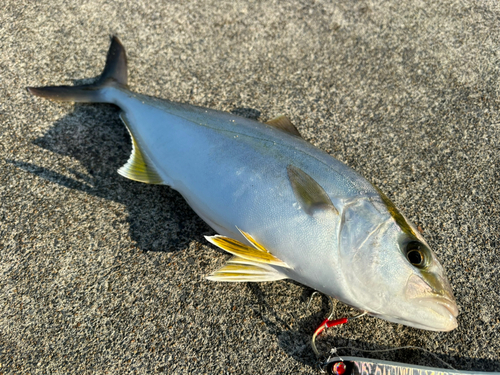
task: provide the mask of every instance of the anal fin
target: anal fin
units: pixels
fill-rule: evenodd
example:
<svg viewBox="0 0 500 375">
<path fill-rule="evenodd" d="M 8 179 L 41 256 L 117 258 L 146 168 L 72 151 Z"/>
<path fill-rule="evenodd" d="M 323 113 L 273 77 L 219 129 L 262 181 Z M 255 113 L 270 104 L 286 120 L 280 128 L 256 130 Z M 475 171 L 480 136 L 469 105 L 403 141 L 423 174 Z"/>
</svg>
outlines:
<svg viewBox="0 0 500 375">
<path fill-rule="evenodd" d="M 211 281 L 236 282 L 260 282 L 281 280 L 288 277 L 271 266 L 265 264 L 249 261 L 240 257 L 234 256 L 222 267 L 207 277 L 205 278 Z"/>
<path fill-rule="evenodd" d="M 120 116 L 130 134 L 132 141 L 132 152 L 129 159 L 126 164 L 121 167 L 117 172 L 121 175 L 132 180 L 150 184 L 162 184 L 164 183 L 162 179 L 152 166 L 147 163 L 134 136 L 130 130 L 130 127 L 124 113 L 121 113 Z"/>
</svg>

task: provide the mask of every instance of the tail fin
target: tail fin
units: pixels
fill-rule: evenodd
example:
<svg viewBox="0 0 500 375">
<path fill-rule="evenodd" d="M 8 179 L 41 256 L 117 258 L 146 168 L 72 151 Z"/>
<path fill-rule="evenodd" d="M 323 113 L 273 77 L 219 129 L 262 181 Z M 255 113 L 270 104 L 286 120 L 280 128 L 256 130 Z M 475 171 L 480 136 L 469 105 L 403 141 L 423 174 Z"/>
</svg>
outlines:
<svg viewBox="0 0 500 375">
<path fill-rule="evenodd" d="M 75 86 L 64 86 L 28 87 L 27 90 L 33 95 L 59 101 L 84 102 L 98 102 L 102 101 L 101 95 L 101 89 L 105 87 L 114 85 L 123 86 L 127 86 L 127 62 L 125 50 L 123 46 L 117 37 L 113 36 L 111 40 L 111 44 L 107 56 L 105 67 L 102 73 L 97 80 L 97 81 L 91 84 Z"/>
</svg>

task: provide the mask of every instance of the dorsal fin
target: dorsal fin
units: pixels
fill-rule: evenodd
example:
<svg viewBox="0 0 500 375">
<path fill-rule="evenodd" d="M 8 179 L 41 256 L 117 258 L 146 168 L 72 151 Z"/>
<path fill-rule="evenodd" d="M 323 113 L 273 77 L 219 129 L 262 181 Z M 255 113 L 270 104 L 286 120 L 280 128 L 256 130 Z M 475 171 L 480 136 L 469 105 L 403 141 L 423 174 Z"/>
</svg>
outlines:
<svg viewBox="0 0 500 375">
<path fill-rule="evenodd" d="M 284 115 L 281 115 L 277 117 L 270 120 L 265 123 L 295 136 L 301 137 L 301 136 L 297 129 L 290 120 L 289 118 Z"/>
<path fill-rule="evenodd" d="M 313 178 L 299 168 L 292 165 L 288 165 L 287 169 L 289 180 L 295 195 L 301 206 L 301 207 L 307 214 L 312 215 L 319 210 L 323 211 L 328 210 L 338 215 L 338 211 L 325 191 Z"/>
<path fill-rule="evenodd" d="M 155 184 L 162 184 L 164 183 L 162 179 L 152 167 L 148 165 L 140 149 L 138 144 L 131 131 L 128 122 L 124 113 L 120 113 L 120 117 L 124 123 L 128 130 L 132 139 L 132 152 L 129 159 L 126 164 L 121 167 L 118 171 L 119 174 L 127 178 L 144 183 Z"/>
</svg>

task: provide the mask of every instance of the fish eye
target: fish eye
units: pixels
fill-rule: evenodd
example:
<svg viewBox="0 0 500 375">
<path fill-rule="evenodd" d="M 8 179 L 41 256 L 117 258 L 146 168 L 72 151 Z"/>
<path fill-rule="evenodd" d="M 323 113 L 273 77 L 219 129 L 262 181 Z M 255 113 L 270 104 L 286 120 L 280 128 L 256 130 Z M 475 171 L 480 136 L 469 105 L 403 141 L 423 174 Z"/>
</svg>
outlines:
<svg viewBox="0 0 500 375">
<path fill-rule="evenodd" d="M 427 258 L 424 249 L 424 245 L 419 242 L 415 241 L 410 241 L 406 246 L 406 256 L 408 261 L 414 266 L 418 268 L 423 268 L 427 262 Z"/>
</svg>

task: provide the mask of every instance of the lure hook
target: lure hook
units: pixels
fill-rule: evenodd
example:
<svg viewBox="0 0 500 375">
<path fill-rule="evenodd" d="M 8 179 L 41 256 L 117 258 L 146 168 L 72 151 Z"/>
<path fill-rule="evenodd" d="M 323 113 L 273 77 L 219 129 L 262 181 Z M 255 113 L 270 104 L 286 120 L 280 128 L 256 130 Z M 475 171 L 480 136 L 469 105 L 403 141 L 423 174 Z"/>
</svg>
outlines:
<svg viewBox="0 0 500 375">
<path fill-rule="evenodd" d="M 367 312 L 365 311 L 359 314 L 349 318 L 341 318 L 332 320 L 334 311 L 333 302 L 333 298 L 328 296 L 330 301 L 332 305 L 331 311 L 328 317 L 321 324 L 315 331 L 312 337 L 311 341 L 311 345 L 314 352 L 318 358 L 320 358 L 320 354 L 317 348 L 315 343 L 316 337 L 320 334 L 327 328 L 347 323 L 352 320 L 359 318 L 367 314 Z M 311 299 L 314 295 L 314 292 L 311 297 Z"/>
</svg>

